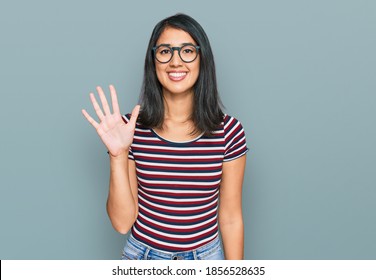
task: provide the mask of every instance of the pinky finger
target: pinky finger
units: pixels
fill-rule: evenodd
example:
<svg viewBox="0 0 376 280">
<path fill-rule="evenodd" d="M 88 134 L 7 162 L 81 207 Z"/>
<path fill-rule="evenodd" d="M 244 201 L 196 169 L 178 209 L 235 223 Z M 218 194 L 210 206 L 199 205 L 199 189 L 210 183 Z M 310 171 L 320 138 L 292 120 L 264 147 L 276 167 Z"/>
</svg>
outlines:
<svg viewBox="0 0 376 280">
<path fill-rule="evenodd" d="M 98 128 L 99 124 L 87 113 L 85 109 L 82 109 L 82 113 L 92 126 L 96 129 Z"/>
</svg>

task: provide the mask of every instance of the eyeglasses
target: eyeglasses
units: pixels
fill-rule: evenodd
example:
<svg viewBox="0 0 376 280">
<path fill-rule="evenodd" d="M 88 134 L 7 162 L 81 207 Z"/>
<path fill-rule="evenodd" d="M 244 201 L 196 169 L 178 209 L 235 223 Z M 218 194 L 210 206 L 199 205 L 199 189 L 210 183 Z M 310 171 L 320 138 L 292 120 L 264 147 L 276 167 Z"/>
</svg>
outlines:
<svg viewBox="0 0 376 280">
<path fill-rule="evenodd" d="M 163 63 L 168 63 L 172 58 L 174 54 L 174 51 L 177 50 L 179 55 L 179 56 L 183 62 L 188 63 L 192 62 L 197 58 L 200 47 L 189 43 L 179 47 L 170 47 L 169 45 L 163 44 L 153 47 L 154 56 L 158 62 Z"/>
</svg>

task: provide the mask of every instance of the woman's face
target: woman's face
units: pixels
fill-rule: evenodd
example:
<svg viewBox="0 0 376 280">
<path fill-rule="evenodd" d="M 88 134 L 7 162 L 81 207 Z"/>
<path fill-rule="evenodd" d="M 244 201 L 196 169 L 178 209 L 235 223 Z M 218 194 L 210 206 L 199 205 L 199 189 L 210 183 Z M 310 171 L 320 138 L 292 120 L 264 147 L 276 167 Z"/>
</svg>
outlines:
<svg viewBox="0 0 376 280">
<path fill-rule="evenodd" d="M 166 63 L 161 63 L 155 59 L 156 71 L 158 79 L 162 85 L 163 89 L 163 94 L 180 94 L 193 93 L 193 87 L 199 76 L 200 58 L 200 54 L 193 62 L 187 63 L 181 60 L 177 50 L 175 50 L 172 59 Z M 189 34 L 183 30 L 167 27 L 160 36 L 156 44 L 158 46 L 162 44 L 170 45 L 168 47 L 180 47 L 184 44 L 190 43 L 194 45 L 198 45 Z"/>
</svg>

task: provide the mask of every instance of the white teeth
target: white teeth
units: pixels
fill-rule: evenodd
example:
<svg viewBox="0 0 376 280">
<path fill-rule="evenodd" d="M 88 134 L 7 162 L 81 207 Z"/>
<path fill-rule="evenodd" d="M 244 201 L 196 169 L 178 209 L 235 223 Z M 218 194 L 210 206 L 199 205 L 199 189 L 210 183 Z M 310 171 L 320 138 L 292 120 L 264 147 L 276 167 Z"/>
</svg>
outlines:
<svg viewBox="0 0 376 280">
<path fill-rule="evenodd" d="M 186 75 L 186 73 L 184 72 L 173 72 L 169 73 L 170 76 L 175 77 L 181 77 Z"/>
</svg>

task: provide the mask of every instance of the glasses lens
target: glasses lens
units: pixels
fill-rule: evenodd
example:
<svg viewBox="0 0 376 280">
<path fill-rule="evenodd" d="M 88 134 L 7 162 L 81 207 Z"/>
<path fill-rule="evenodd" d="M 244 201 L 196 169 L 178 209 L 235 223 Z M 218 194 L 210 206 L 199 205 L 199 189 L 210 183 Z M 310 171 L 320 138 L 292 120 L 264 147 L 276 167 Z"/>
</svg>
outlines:
<svg viewBox="0 0 376 280">
<path fill-rule="evenodd" d="M 157 48 L 155 52 L 156 58 L 159 62 L 164 63 L 170 60 L 172 53 L 170 48 L 165 46 L 161 46 Z"/>
<path fill-rule="evenodd" d="M 186 62 L 192 62 L 197 56 L 197 51 L 195 47 L 191 45 L 186 45 L 181 48 L 180 55 L 182 60 Z"/>
</svg>

